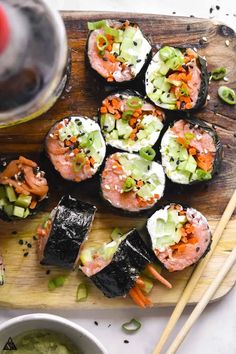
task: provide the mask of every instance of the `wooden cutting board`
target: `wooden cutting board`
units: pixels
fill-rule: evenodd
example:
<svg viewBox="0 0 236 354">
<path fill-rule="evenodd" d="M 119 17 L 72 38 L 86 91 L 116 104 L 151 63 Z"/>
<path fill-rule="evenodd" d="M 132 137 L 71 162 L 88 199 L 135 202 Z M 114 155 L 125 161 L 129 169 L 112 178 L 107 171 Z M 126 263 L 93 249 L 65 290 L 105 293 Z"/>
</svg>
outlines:
<svg viewBox="0 0 236 354">
<path fill-rule="evenodd" d="M 47 284 L 49 279 L 59 274 L 66 274 L 63 270 L 55 268 L 50 268 L 38 265 L 36 242 L 32 239 L 37 226 L 55 205 L 63 194 L 70 193 L 96 205 L 98 209 L 89 240 L 106 240 L 114 227 L 122 227 L 124 231 L 135 226 L 144 234 L 146 218 L 132 217 L 111 213 L 99 196 L 99 183 L 98 176 L 89 181 L 76 184 L 62 180 L 55 172 L 43 153 L 43 142 L 46 134 L 55 121 L 72 114 L 79 114 L 91 117 L 95 116 L 100 103 L 101 97 L 105 95 L 104 88 L 96 85 L 85 67 L 84 54 L 87 32 L 86 23 L 97 19 L 108 18 L 128 19 L 139 24 L 152 43 L 154 51 L 156 46 L 163 43 L 175 45 L 188 44 L 199 48 L 199 52 L 207 57 L 209 71 L 216 67 L 225 66 L 228 70 L 229 86 L 236 89 L 236 37 L 233 31 L 226 26 L 204 19 L 151 15 L 111 13 L 106 14 L 75 12 L 71 13 L 63 13 L 71 49 L 72 67 L 71 77 L 61 98 L 50 111 L 36 120 L 10 128 L 0 130 L 0 148 L 1 156 L 23 154 L 40 162 L 48 177 L 50 188 L 50 197 L 43 209 L 37 216 L 21 221 L 10 223 L 0 221 L 0 249 L 3 255 L 6 267 L 6 284 L 0 287 L 0 306 L 8 308 L 113 308 L 134 306 L 130 299 L 107 299 L 86 279 L 76 271 L 69 274 L 64 286 L 52 292 L 47 291 Z M 207 216 L 213 231 L 236 185 L 236 108 L 222 103 L 217 97 L 217 87 L 227 83 L 223 82 L 212 82 L 209 87 L 210 100 L 205 108 L 196 114 L 200 118 L 214 124 L 222 140 L 224 147 L 224 158 L 220 174 L 206 186 L 195 186 L 187 188 L 168 186 L 163 203 L 175 201 L 189 204 L 198 209 Z M 191 303 L 198 302 L 209 284 L 215 277 L 229 253 L 236 244 L 236 214 L 234 214 L 212 258 L 190 300 Z M 173 289 L 169 290 L 157 284 L 150 295 L 155 306 L 168 306 L 176 303 L 193 269 L 193 267 L 181 272 L 169 274 L 163 273 L 173 285 Z M 228 275 L 214 296 L 215 300 L 227 294 L 236 282 L 236 266 Z M 89 282 L 90 292 L 86 302 L 75 303 L 76 286 L 82 281 Z M 202 42 L 202 37 L 207 37 L 207 42 Z M 18 240 L 23 240 L 24 244 L 20 245 Z M 25 241 L 29 242 L 31 249 L 26 245 Z M 229 40 L 229 46 L 224 43 Z"/>
</svg>

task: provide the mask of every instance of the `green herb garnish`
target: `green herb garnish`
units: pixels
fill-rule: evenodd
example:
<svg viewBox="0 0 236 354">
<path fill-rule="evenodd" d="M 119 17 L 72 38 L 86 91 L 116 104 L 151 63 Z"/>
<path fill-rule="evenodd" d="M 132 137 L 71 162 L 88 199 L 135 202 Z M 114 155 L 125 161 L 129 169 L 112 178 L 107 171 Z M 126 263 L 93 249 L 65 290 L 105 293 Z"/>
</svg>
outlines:
<svg viewBox="0 0 236 354">
<path fill-rule="evenodd" d="M 218 94 L 221 99 L 226 103 L 232 105 L 236 104 L 236 95 L 234 90 L 228 87 L 224 86 L 220 86 L 218 90 Z"/>
<path fill-rule="evenodd" d="M 130 321 L 125 323 L 122 325 L 122 329 L 126 331 L 126 332 L 133 333 L 137 331 L 141 328 L 141 322 L 135 319 L 131 319 Z"/>
</svg>

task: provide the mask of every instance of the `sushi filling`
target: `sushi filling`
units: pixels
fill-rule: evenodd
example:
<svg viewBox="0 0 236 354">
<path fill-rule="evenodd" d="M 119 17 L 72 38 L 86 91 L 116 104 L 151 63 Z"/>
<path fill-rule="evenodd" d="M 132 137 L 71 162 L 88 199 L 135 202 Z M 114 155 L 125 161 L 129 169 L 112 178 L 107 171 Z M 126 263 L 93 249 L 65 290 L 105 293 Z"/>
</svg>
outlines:
<svg viewBox="0 0 236 354">
<path fill-rule="evenodd" d="M 48 190 L 48 186 L 46 178 L 44 177 L 45 173 L 41 171 L 37 163 L 22 156 L 20 156 L 18 160 L 12 160 L 0 174 L 0 210 L 9 217 L 25 218 L 32 213 L 32 211 L 36 208 L 37 204 L 47 196 Z"/>
<path fill-rule="evenodd" d="M 162 163 L 168 177 L 174 182 L 182 184 L 188 184 L 195 181 L 203 181 L 211 179 L 213 171 L 216 152 L 216 145 L 210 132 L 197 125 L 192 125 L 188 122 L 183 120 L 179 120 L 170 128 L 167 131 L 164 135 L 161 144 Z"/>
<path fill-rule="evenodd" d="M 103 20 L 92 23 L 88 23 L 88 28 L 93 31 L 90 34 L 88 41 L 88 57 L 92 68 L 99 74 L 109 82 L 122 82 L 131 80 L 136 77 L 142 68 L 146 61 L 147 57 L 151 50 L 151 46 L 144 37 L 139 27 L 135 24 L 130 24 L 129 21 L 121 22 L 109 20 Z"/>
<path fill-rule="evenodd" d="M 158 106 L 171 110 L 185 110 L 194 108 L 199 96 L 202 78 L 201 71 L 201 66 L 197 52 L 189 48 L 182 50 L 173 47 L 165 46 L 158 51 L 153 58 L 151 63 L 148 68 L 146 74 L 146 91 L 149 98 Z"/>
<path fill-rule="evenodd" d="M 47 138 L 47 151 L 52 162 L 57 171 L 61 174 L 63 178 L 79 182 L 88 178 L 90 178 L 95 174 L 102 163 L 105 156 L 105 143 L 101 133 L 99 125 L 91 119 L 82 117 L 72 117 L 69 119 L 64 119 L 51 129 Z"/>
<path fill-rule="evenodd" d="M 152 247 L 157 257 L 169 271 L 174 271 L 181 270 L 197 262 L 205 253 L 211 241 L 211 233 L 206 218 L 198 211 L 192 208 L 184 209 L 181 205 L 171 204 L 153 214 L 148 220 L 147 225 L 148 231 L 151 237 Z"/>
<path fill-rule="evenodd" d="M 100 109 L 101 115 L 101 127 L 107 143 L 117 148 L 131 152 L 138 151 L 143 147 L 148 145 L 153 146 L 157 140 L 163 127 L 164 113 L 149 103 L 148 103 L 138 96 L 132 96 L 125 94 L 117 94 L 110 96 L 103 101 Z"/>
<path fill-rule="evenodd" d="M 165 184 L 165 175 L 162 166 L 156 162 L 148 161 L 138 155 L 126 153 L 116 153 L 107 158 L 107 160 L 102 175 L 101 187 L 104 198 L 110 202 L 115 207 L 130 211 L 138 211 L 150 208 L 163 196 Z"/>
</svg>

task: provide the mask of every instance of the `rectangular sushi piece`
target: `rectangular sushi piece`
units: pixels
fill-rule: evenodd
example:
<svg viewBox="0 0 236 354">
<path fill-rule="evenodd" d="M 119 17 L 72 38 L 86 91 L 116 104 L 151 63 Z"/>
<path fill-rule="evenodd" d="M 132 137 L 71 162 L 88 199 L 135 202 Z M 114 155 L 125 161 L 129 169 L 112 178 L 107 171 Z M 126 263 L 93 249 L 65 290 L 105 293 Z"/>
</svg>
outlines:
<svg viewBox="0 0 236 354">
<path fill-rule="evenodd" d="M 43 265 L 50 265 L 64 267 L 72 270 L 77 263 L 81 246 L 86 239 L 91 228 L 96 211 L 96 207 L 87 203 L 80 201 L 69 195 L 66 196 L 63 196 L 59 203 L 52 211 L 49 217 L 42 226 L 39 226 L 37 231 L 40 262 Z"/>
</svg>

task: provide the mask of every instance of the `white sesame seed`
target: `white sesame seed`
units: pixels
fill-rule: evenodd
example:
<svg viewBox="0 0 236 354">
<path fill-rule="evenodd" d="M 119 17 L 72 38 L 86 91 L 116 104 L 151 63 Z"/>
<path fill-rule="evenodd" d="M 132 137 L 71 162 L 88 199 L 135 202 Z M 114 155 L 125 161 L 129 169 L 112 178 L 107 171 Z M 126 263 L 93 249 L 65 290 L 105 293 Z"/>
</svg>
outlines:
<svg viewBox="0 0 236 354">
<path fill-rule="evenodd" d="M 207 42 L 207 40 L 208 42 L 207 37 L 202 37 L 202 40 L 205 42 Z"/>
<path fill-rule="evenodd" d="M 55 136 L 51 133 L 49 136 L 52 138 Z"/>
<path fill-rule="evenodd" d="M 210 99 L 210 95 L 208 93 L 207 98 L 208 102 Z"/>
<path fill-rule="evenodd" d="M 227 82 L 228 80 L 229 82 L 229 78 L 225 77 L 222 79 Z"/>
<path fill-rule="evenodd" d="M 110 190 L 111 189 L 109 185 L 105 185 L 104 188 L 108 190 Z"/>
<path fill-rule="evenodd" d="M 72 152 L 68 155 L 71 157 L 75 156 L 74 155 L 74 153 Z"/>
<path fill-rule="evenodd" d="M 115 169 L 118 167 L 116 165 L 112 165 L 112 168 Z"/>
<path fill-rule="evenodd" d="M 207 154 L 208 152 L 208 150 L 206 149 L 204 149 L 204 153 Z"/>
<path fill-rule="evenodd" d="M 229 40 L 226 40 L 225 43 L 226 46 L 228 47 L 230 44 Z"/>
</svg>

